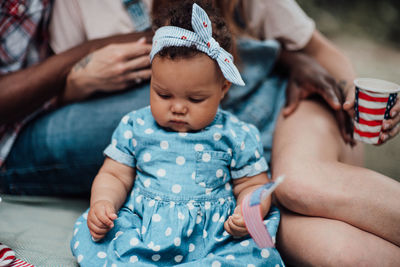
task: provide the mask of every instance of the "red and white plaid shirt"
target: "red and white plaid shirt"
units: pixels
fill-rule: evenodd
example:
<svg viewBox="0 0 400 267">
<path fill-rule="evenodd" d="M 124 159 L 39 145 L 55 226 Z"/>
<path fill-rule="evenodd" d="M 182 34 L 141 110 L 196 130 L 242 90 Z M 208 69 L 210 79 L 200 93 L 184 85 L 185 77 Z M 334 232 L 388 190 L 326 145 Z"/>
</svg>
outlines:
<svg viewBox="0 0 400 267">
<path fill-rule="evenodd" d="M 23 69 L 41 61 L 48 56 L 50 52 L 48 42 L 48 25 L 50 17 L 53 0 L 7 0 L 0 4 L 0 75 Z M 0 125 L 0 167 L 2 166 L 22 126 L 38 113 L 46 108 L 47 104 L 44 107 L 30 115 L 21 121 L 13 124 L 4 125 Z M 0 90 L 7 90 L 7 88 L 0 88 Z"/>
</svg>

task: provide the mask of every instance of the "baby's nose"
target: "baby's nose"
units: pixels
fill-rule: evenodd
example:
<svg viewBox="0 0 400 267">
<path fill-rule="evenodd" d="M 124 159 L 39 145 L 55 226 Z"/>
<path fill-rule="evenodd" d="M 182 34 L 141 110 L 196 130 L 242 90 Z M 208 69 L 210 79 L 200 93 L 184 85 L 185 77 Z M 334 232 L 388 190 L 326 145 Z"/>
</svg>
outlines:
<svg viewBox="0 0 400 267">
<path fill-rule="evenodd" d="M 174 103 L 171 107 L 171 112 L 175 114 L 186 114 L 188 109 L 187 108 L 185 104 L 184 106 L 184 104 L 180 102 L 178 102 Z"/>
</svg>

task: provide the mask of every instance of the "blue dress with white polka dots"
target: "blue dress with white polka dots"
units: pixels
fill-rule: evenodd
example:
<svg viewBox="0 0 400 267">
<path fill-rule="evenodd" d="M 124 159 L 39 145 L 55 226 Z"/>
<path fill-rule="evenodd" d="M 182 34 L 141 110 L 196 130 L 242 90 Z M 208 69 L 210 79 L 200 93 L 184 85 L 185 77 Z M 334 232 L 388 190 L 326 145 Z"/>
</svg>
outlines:
<svg viewBox="0 0 400 267">
<path fill-rule="evenodd" d="M 224 229 L 224 222 L 234 211 L 236 204 L 232 189 L 231 179 L 253 176 L 268 169 L 263 153 L 258 130 L 251 124 L 244 123 L 228 112 L 219 110 L 213 122 L 201 131 L 184 133 L 169 131 L 159 126 L 153 118 L 149 106 L 140 110 L 132 112 L 123 117 L 112 137 L 112 142 L 105 150 L 105 155 L 123 164 L 136 168 L 137 175 L 134 186 L 125 203 L 119 211 L 113 227 L 102 240 L 96 242 L 92 240 L 86 223 L 87 211 L 77 220 L 71 245 L 72 252 L 81 266 L 125 266 L 134 263 L 138 266 L 172 266 L 176 265 L 189 266 L 284 266 L 278 251 L 274 248 L 259 249 L 249 235 L 239 239 L 231 237 Z M 264 222 L 274 241 L 280 218 L 278 208 L 272 207 Z"/>
</svg>

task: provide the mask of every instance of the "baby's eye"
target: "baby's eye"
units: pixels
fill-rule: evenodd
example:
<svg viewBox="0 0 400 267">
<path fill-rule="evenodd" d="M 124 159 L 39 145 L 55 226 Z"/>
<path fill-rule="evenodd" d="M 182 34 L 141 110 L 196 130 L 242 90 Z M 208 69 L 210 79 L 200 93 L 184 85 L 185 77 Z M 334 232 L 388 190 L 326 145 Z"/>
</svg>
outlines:
<svg viewBox="0 0 400 267">
<path fill-rule="evenodd" d="M 189 97 L 189 101 L 193 103 L 199 103 L 204 101 L 206 99 L 204 98 L 197 98 Z"/>
<path fill-rule="evenodd" d="M 171 98 L 171 95 L 159 93 L 157 93 L 160 97 L 164 99 L 168 99 Z"/>
</svg>

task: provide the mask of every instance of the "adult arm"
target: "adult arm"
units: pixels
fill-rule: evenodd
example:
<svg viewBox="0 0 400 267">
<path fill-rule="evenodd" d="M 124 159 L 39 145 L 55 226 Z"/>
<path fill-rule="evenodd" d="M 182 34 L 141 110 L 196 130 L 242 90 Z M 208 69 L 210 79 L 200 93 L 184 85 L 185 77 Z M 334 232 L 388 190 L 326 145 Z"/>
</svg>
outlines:
<svg viewBox="0 0 400 267">
<path fill-rule="evenodd" d="M 144 36 L 148 37 L 152 36 L 152 32 L 146 32 L 142 33 L 134 33 L 93 40 L 87 42 L 57 55 L 52 56 L 43 62 L 22 70 L 0 76 L 0 88 L 4 88 L 0 92 L 0 124 L 9 123 L 23 118 L 37 109 L 52 98 L 57 96 L 62 92 L 65 85 L 66 78 L 72 66 L 78 62 L 82 57 L 95 50 L 103 47 L 111 43 L 123 43 L 137 41 L 140 37 Z"/>
<path fill-rule="evenodd" d="M 326 38 L 317 30 L 315 30 L 312 35 L 311 39 L 307 44 L 302 50 L 307 54 L 314 58 L 319 64 L 327 70 L 338 83 L 342 85 L 342 89 L 343 89 L 346 96 L 346 101 L 344 107 L 346 110 L 350 110 L 354 104 L 354 87 L 353 82 L 356 76 L 355 72 L 349 59 L 337 48 Z"/>
<path fill-rule="evenodd" d="M 341 109 L 341 105 L 344 101 L 340 88 L 339 80 L 350 81 L 354 78 L 354 71 L 346 58 L 316 30 L 314 21 L 306 15 L 299 5 L 293 0 L 264 0 L 262 1 L 250 0 L 243 3 L 248 20 L 248 30 L 261 39 L 276 39 L 281 43 L 283 48 L 278 62 L 287 72 L 289 79 L 288 85 L 286 90 L 287 98 L 286 107 L 283 112 L 287 116 L 293 113 L 296 109 L 301 100 L 305 99 L 314 94 L 320 95 L 336 113 L 343 138 L 347 142 L 353 143 L 351 132 L 351 119 Z M 337 67 L 343 69 L 338 71 Z M 342 64 L 347 65 L 342 68 Z"/>
<path fill-rule="evenodd" d="M 355 77 L 355 73 L 351 64 L 347 57 L 342 54 L 335 46 L 315 29 L 305 47 L 298 51 L 291 51 L 283 50 L 280 55 L 279 64 L 288 70 L 289 82 L 286 90 L 287 102 L 283 113 L 286 117 L 295 111 L 301 100 L 305 99 L 314 94 L 320 95 L 334 111 L 343 138 L 346 143 L 355 144 L 352 135 L 352 124 L 351 119 L 352 111 L 351 107 L 347 110 L 350 115 L 343 111 L 342 105 L 345 101 L 354 102 L 354 90 L 353 81 Z M 347 100 L 345 96 L 347 93 L 348 97 Z"/>
<path fill-rule="evenodd" d="M 74 66 L 68 76 L 64 92 L 60 98 L 60 103 L 68 103 L 82 100 L 97 92 L 114 92 L 128 88 L 145 80 L 151 79 L 150 60 L 149 54 L 151 50 L 151 44 L 147 43 L 144 37 L 140 41 L 121 44 L 111 44 L 88 55 L 76 64 Z"/>
<path fill-rule="evenodd" d="M 129 88 L 151 77 L 149 54 L 152 46 L 143 40 L 124 44 L 112 44 L 87 55 L 73 67 L 67 77 L 65 90 L 59 98 L 61 105 L 86 99 L 95 92 L 114 92 Z M 135 31 L 127 11 L 120 1 L 111 1 L 100 6 L 94 1 L 83 1 L 73 0 L 67 1 L 57 0 L 54 5 L 52 18 L 49 26 L 51 38 L 50 44 L 55 53 L 61 53 L 85 41 Z M 91 18 L 90 21 L 84 18 Z"/>
<path fill-rule="evenodd" d="M 332 76 L 340 86 L 345 96 L 345 100 L 343 104 L 343 109 L 352 116 L 353 114 L 355 95 L 355 88 L 353 82 L 356 76 L 350 60 L 326 38 L 316 30 L 313 34 L 310 40 L 304 48 L 303 51 L 312 57 L 324 67 Z M 400 101 L 398 101 L 391 111 L 391 118 L 383 122 L 384 128 L 380 138 L 383 143 L 397 135 L 400 130 Z"/>
</svg>

